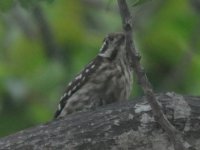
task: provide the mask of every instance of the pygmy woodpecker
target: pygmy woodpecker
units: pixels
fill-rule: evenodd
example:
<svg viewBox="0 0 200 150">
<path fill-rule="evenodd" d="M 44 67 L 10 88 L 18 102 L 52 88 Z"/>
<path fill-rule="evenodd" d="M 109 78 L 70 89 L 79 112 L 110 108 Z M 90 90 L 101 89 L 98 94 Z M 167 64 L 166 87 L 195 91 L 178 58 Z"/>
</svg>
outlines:
<svg viewBox="0 0 200 150">
<path fill-rule="evenodd" d="M 69 83 L 67 88 L 64 94 L 61 98 L 56 112 L 54 117 L 57 118 L 63 117 L 67 115 L 75 112 L 88 110 L 95 109 L 96 107 L 119 101 L 123 100 L 127 100 L 130 94 L 133 80 L 132 77 L 132 71 L 133 69 L 131 65 L 131 58 L 125 47 L 125 37 L 124 33 L 112 33 L 106 36 L 104 40 L 101 48 L 98 54 L 75 78 L 72 82 Z"/>
</svg>

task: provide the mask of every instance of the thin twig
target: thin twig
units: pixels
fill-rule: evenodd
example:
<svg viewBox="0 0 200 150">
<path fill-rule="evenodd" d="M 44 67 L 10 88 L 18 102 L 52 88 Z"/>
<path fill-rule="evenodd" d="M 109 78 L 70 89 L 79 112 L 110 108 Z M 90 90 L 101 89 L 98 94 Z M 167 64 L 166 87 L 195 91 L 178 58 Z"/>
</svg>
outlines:
<svg viewBox="0 0 200 150">
<path fill-rule="evenodd" d="M 157 101 L 152 87 L 140 63 L 140 58 L 134 46 L 134 44 L 132 38 L 132 22 L 130 12 L 127 5 L 126 0 L 118 0 L 118 4 L 122 20 L 123 28 L 125 33 L 126 39 L 126 49 L 132 58 L 132 64 L 139 84 L 143 90 L 152 109 L 152 111 L 156 120 L 167 133 L 174 145 L 175 150 L 187 150 L 192 147 L 186 142 L 183 142 L 183 139 L 181 133 L 168 121 L 166 117 L 163 113 L 158 102 Z"/>
</svg>

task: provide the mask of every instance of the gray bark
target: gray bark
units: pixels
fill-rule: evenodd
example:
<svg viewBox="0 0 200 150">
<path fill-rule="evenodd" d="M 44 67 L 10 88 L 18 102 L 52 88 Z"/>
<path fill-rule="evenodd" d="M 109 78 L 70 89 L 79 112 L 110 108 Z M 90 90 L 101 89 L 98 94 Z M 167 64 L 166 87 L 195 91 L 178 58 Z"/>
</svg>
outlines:
<svg viewBox="0 0 200 150">
<path fill-rule="evenodd" d="M 50 122 L 49 123 L 21 131 L 15 134 L 0 139 L 0 150 L 74 150 L 173 150 L 173 146 L 169 140 L 167 135 L 155 121 L 152 115 L 151 108 L 145 99 L 145 97 L 135 99 L 134 101 L 129 101 L 122 103 L 117 103 L 98 108 L 97 110 L 86 112 L 82 112 L 70 115 L 68 117 Z M 184 96 L 173 93 L 167 93 L 163 94 L 157 94 L 156 97 L 162 107 L 162 109 L 172 124 L 180 131 L 184 134 L 184 139 L 194 146 L 196 149 L 200 149 L 200 97 L 188 96 Z"/>
</svg>

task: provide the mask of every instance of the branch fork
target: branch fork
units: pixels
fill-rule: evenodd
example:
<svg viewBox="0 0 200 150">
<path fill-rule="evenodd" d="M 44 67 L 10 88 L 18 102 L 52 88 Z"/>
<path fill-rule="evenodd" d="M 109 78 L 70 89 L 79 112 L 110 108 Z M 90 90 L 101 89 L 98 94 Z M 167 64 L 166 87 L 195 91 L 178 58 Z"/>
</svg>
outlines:
<svg viewBox="0 0 200 150">
<path fill-rule="evenodd" d="M 132 24 L 130 12 L 127 5 L 126 0 L 118 0 L 118 4 L 120 13 L 121 16 L 123 29 L 125 33 L 126 41 L 126 50 L 132 54 L 132 61 L 134 70 L 139 84 L 143 90 L 147 98 L 147 100 L 152 108 L 152 111 L 154 115 L 155 119 L 167 133 L 171 141 L 173 142 L 175 150 L 188 150 L 191 148 L 190 144 L 189 144 L 183 140 L 181 133 L 168 121 L 166 117 L 162 111 L 160 106 L 156 99 L 155 94 L 151 85 L 145 73 L 145 72 L 140 63 L 140 59 L 136 59 L 140 55 L 138 55 L 134 46 L 134 43 L 132 39 Z M 186 143 L 188 144 L 183 144 Z"/>
</svg>

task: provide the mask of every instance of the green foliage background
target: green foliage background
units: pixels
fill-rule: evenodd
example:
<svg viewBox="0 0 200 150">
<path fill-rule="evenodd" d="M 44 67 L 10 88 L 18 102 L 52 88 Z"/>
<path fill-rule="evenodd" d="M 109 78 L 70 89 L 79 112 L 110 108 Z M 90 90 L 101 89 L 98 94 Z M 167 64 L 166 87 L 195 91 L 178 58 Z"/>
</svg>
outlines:
<svg viewBox="0 0 200 150">
<path fill-rule="evenodd" d="M 31 126 L 46 122 L 51 120 L 54 113 L 60 97 L 63 93 L 68 82 L 97 54 L 104 36 L 111 32 L 121 31 L 121 22 L 116 3 L 116 1 L 98 0 L 100 1 L 82 0 L 20 0 L 17 2 L 13 0 L 1 0 L 0 3 L 0 102 L 0 136 L 4 136 Z M 157 92 L 172 91 L 184 94 L 196 95 L 200 95 L 200 50 L 200 33 L 199 29 L 200 21 L 200 2 L 196 0 L 140 0 L 142 1 L 129 0 L 129 5 L 133 15 L 134 27 L 135 43 L 142 56 L 142 61 L 149 78 Z M 45 42 L 43 33 L 40 29 L 40 20 L 34 15 L 39 11 L 34 8 L 39 8 L 49 29 L 51 34 L 46 36 L 52 39 Z M 135 81 L 132 97 L 143 94 Z M 50 51 L 47 46 L 53 47 L 53 51 Z"/>
</svg>

